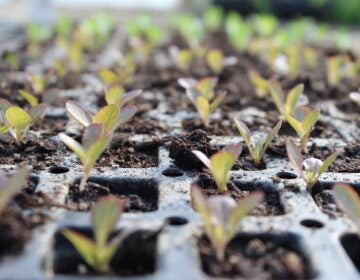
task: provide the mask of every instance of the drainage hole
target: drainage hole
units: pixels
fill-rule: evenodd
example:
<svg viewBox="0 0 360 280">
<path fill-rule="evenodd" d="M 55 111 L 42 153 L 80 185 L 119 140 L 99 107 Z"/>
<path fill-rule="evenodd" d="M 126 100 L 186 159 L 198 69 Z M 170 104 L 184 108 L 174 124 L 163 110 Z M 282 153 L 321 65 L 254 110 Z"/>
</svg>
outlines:
<svg viewBox="0 0 360 280">
<path fill-rule="evenodd" d="M 316 220 L 310 219 L 306 219 L 304 220 L 303 220 L 299 223 L 305 227 L 313 229 L 319 229 L 325 226 L 324 225 L 322 222 Z"/>
<path fill-rule="evenodd" d="M 61 174 L 69 172 L 70 169 L 68 167 L 62 166 L 54 166 L 49 168 L 49 172 L 53 174 Z"/>
<path fill-rule="evenodd" d="M 288 172 L 286 172 L 282 171 L 284 172 L 280 172 L 275 175 L 277 176 L 281 179 L 296 179 L 297 177 L 298 176 L 294 173 Z"/>
<path fill-rule="evenodd" d="M 170 177 L 180 177 L 184 175 L 184 172 L 178 169 L 179 168 L 172 167 L 170 167 L 166 169 L 161 173 L 165 176 Z"/>
<path fill-rule="evenodd" d="M 169 217 L 166 219 L 166 223 L 172 226 L 180 226 L 184 225 L 188 223 L 188 220 L 186 218 L 174 216 L 173 217 Z"/>
</svg>

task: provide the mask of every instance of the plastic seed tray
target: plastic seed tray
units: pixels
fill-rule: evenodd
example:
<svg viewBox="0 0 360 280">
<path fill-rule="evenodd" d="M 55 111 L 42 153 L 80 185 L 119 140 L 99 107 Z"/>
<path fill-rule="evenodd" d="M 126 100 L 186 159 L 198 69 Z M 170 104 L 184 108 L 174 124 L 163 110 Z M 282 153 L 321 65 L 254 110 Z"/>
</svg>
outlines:
<svg viewBox="0 0 360 280">
<path fill-rule="evenodd" d="M 149 200 L 154 204 L 145 212 L 124 213 L 116 227 L 119 231 L 129 229 L 134 230 L 119 249 L 111 266 L 121 271 L 120 275 L 113 276 L 91 275 L 91 279 L 179 279 L 213 279 L 206 271 L 206 263 L 199 250 L 199 240 L 204 239 L 201 219 L 191 206 L 190 185 L 194 182 L 205 184 L 199 172 L 188 172 L 178 167 L 170 157 L 167 143 L 172 136 L 183 134 L 182 121 L 197 115 L 188 111 L 179 111 L 175 114 L 166 114 L 168 106 L 166 96 L 162 96 L 156 109 L 145 114 L 144 118 L 162 123 L 168 132 L 149 134 L 131 134 L 129 141 L 139 145 L 158 141 L 159 145 L 156 150 L 155 166 L 143 168 L 121 168 L 115 163 L 103 165 L 94 169 L 90 181 L 108 187 L 111 194 L 126 196 L 134 194 Z M 261 190 L 275 202 L 276 214 L 258 215 L 250 215 L 241 222 L 236 239 L 270 241 L 278 246 L 287 248 L 298 256 L 294 262 L 301 260 L 305 273 L 302 278 L 327 279 L 359 279 L 359 273 L 351 258 L 351 247 L 360 243 L 352 234 L 356 232 L 355 224 L 342 213 L 330 208 L 329 212 L 321 210 L 315 198 L 317 194 L 307 191 L 303 182 L 297 177 L 286 158 L 275 157 L 267 154 L 265 159 L 266 169 L 256 171 L 233 170 L 231 182 L 238 188 L 245 191 Z M 86 211 L 73 211 L 69 209 L 52 207 L 46 211 L 50 218 L 47 223 L 34 229 L 30 240 L 21 254 L 5 257 L 0 261 L 0 279 L 26 280 L 31 279 L 86 279 L 89 275 L 76 275 L 73 270 L 81 271 L 85 269 L 80 257 L 59 232 L 64 228 L 74 228 L 90 236 L 90 213 Z M 56 166 L 50 166 L 33 174 L 36 185 L 35 193 L 40 192 L 47 194 L 54 204 L 66 204 L 69 199 L 69 186 L 82 176 L 82 168 L 75 156 L 68 152 Z M 334 147 L 341 148 L 346 146 L 346 141 L 356 140 L 360 133 L 356 126 L 336 111 L 333 118 L 325 116 L 321 119 L 322 123 L 329 124 L 337 131 L 338 137 L 331 139 L 312 138 L 309 145 L 315 144 L 318 148 Z M 102 87 L 95 75 L 89 74 L 81 77 L 87 87 L 63 91 L 58 94 L 78 101 L 87 108 L 96 111 L 96 92 Z M 360 173 L 336 173 L 328 172 L 321 177 L 321 185 L 324 190 L 330 189 L 334 182 L 348 182 L 356 188 L 360 187 Z M 223 146 L 229 143 L 243 143 L 239 136 L 213 136 L 210 143 L 215 146 Z M 49 107 L 46 118 L 60 119 L 67 115 L 63 108 Z M 248 109 L 233 114 L 241 114 L 249 119 L 267 113 L 254 109 Z M 66 133 L 79 136 L 80 127 L 71 121 L 66 124 Z M 14 165 L 1 165 L 0 170 L 11 171 L 17 167 Z M 144 92 L 143 97 L 152 100 L 154 92 Z M 135 267 L 131 274 L 126 269 L 130 267 Z M 55 135 L 51 139 L 55 142 L 59 141 Z M 331 104 L 320 104 L 331 109 Z M 19 79 L 23 79 L 23 73 L 19 73 Z"/>
</svg>

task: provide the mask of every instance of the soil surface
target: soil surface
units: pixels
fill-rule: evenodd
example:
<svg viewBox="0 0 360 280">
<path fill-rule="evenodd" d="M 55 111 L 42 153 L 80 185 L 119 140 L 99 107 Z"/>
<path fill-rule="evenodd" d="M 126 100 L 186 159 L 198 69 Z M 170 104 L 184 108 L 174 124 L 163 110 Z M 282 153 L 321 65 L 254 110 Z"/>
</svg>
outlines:
<svg viewBox="0 0 360 280">
<path fill-rule="evenodd" d="M 204 272 L 213 277 L 243 279 L 308 279 L 314 276 L 306 258 L 304 256 L 301 251 L 288 241 L 281 240 L 281 239 L 251 236 L 251 235 L 237 237 L 228 244 L 225 254 L 225 260 L 220 262 L 216 259 L 214 250 L 211 246 L 207 238 L 201 238 L 198 244 L 201 260 L 201 264 Z"/>
<path fill-rule="evenodd" d="M 136 193 L 125 193 L 130 191 L 124 188 L 127 186 L 121 186 L 121 182 L 116 191 L 108 186 L 92 182 L 88 182 L 86 186 L 84 191 L 80 192 L 79 187 L 77 183 L 70 185 L 69 193 L 67 199 L 67 206 L 71 209 L 79 211 L 89 211 L 94 205 L 97 200 L 101 197 L 109 195 L 115 195 L 120 198 L 125 200 L 125 212 L 147 212 L 156 210 L 158 206 L 157 195 L 156 190 L 150 190 L 147 186 L 148 182 L 143 182 L 143 190 L 141 190 L 139 186 L 140 192 Z"/>
<path fill-rule="evenodd" d="M 281 205 L 278 193 L 274 192 L 269 192 L 265 192 L 265 197 L 264 201 L 254 208 L 250 215 L 257 216 L 269 216 L 284 215 L 284 210 L 282 205 Z M 261 187 L 251 183 L 247 184 L 247 189 L 245 190 L 240 187 L 236 186 L 236 182 L 229 181 L 228 186 L 228 194 L 234 199 L 239 202 L 246 197 L 249 196 L 252 191 L 262 190 Z M 199 179 L 196 183 L 200 186 L 204 194 L 208 196 L 220 195 L 214 180 L 213 180 L 211 176 L 205 173 L 199 175 Z"/>
</svg>

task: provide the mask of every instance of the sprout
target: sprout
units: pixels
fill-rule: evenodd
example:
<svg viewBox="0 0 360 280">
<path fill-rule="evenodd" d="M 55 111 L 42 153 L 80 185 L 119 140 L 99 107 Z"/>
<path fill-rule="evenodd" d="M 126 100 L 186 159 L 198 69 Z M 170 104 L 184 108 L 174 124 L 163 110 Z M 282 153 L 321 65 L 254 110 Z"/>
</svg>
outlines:
<svg viewBox="0 0 360 280">
<path fill-rule="evenodd" d="M 207 63 L 209 67 L 213 73 L 218 75 L 222 73 L 225 67 L 235 65 L 238 61 L 236 57 L 224 57 L 224 55 L 221 50 L 217 49 L 215 49 L 208 52 L 206 58 L 207 59 Z"/>
<path fill-rule="evenodd" d="M 230 171 L 233 166 L 238 158 L 242 151 L 242 146 L 239 144 L 231 144 L 226 146 L 220 151 L 208 158 L 205 154 L 200 151 L 196 150 L 192 151 L 195 155 L 211 172 L 214 178 L 220 193 L 224 193 L 227 192 L 227 183 L 230 178 Z"/>
<path fill-rule="evenodd" d="M 43 94 L 46 88 L 49 83 L 52 73 L 51 71 L 50 71 L 45 74 L 38 73 L 34 73 L 30 71 L 27 71 L 27 78 L 31 85 L 32 89 L 36 95 L 40 95 Z"/>
<path fill-rule="evenodd" d="M 225 98 L 227 94 L 226 92 L 221 92 L 219 95 L 215 96 L 215 87 L 217 83 L 217 78 L 205 78 L 199 81 L 192 79 L 186 78 L 182 78 L 178 80 L 179 84 L 186 89 L 186 93 L 189 98 L 193 103 L 197 109 L 205 127 L 209 127 L 209 120 L 210 116 L 220 105 Z"/>
<path fill-rule="evenodd" d="M 349 95 L 350 99 L 360 106 L 360 92 L 351 92 Z"/>
<path fill-rule="evenodd" d="M 205 10 L 203 16 L 205 26 L 212 32 L 216 32 L 220 30 L 221 27 L 224 14 L 224 12 L 222 8 L 220 7 L 212 6 Z"/>
<path fill-rule="evenodd" d="M 32 125 L 42 117 L 44 113 L 46 108 L 46 104 L 39 104 L 33 107 L 27 112 L 17 106 L 12 105 L 11 103 L 4 99 L 0 99 L 0 119 L 3 124 L 0 128 L 0 132 L 1 134 L 9 132 L 15 140 L 17 144 L 20 144 L 23 140 L 27 132 Z"/>
<path fill-rule="evenodd" d="M 193 58 L 193 54 L 191 50 L 189 49 L 180 49 L 176 46 L 172 46 L 169 50 L 170 57 L 177 68 L 184 72 L 188 72 L 189 71 L 192 64 Z"/>
<path fill-rule="evenodd" d="M 112 104 L 117 105 L 121 108 L 122 107 L 129 102 L 138 96 L 142 93 L 142 90 L 134 90 L 126 93 L 123 87 L 117 86 L 115 86 L 110 88 L 106 91 L 105 98 L 107 104 L 110 105 Z"/>
<path fill-rule="evenodd" d="M 105 128 L 103 124 L 98 124 L 94 123 L 88 125 L 84 133 L 82 140 L 82 145 L 64 133 L 61 133 L 58 135 L 61 141 L 69 147 L 73 152 L 77 154 L 81 161 L 84 169 L 84 174 L 80 183 L 79 189 L 82 191 L 84 190 L 86 182 L 97 160 L 107 147 L 111 141 L 111 135 L 105 132 Z"/>
<path fill-rule="evenodd" d="M 336 86 L 339 82 L 341 78 L 341 72 L 340 74 L 341 67 L 342 57 L 339 55 L 335 56 L 332 56 L 328 57 L 326 62 L 327 70 L 327 80 L 330 86 Z"/>
<path fill-rule="evenodd" d="M 225 30 L 229 41 L 233 48 L 237 51 L 243 51 L 248 45 L 250 41 L 253 31 L 250 25 L 243 21 L 241 15 L 235 12 L 229 12 L 226 18 L 225 25 Z"/>
<path fill-rule="evenodd" d="M 300 61 L 299 47 L 292 45 L 287 48 L 287 53 L 289 69 L 289 75 L 291 79 L 295 79 L 297 77 L 299 69 Z"/>
<path fill-rule="evenodd" d="M 26 26 L 26 33 L 28 41 L 28 48 L 27 50 L 31 58 L 37 58 L 40 54 L 40 47 L 42 43 L 51 38 L 51 29 L 47 26 L 40 25 L 33 23 L 31 23 Z"/>
<path fill-rule="evenodd" d="M 99 72 L 99 75 L 101 79 L 106 85 L 111 86 L 118 86 L 120 85 L 129 83 L 132 79 L 132 75 L 134 74 L 135 68 L 134 64 L 130 64 L 126 67 L 121 67 L 113 71 L 108 69 L 104 69 Z"/>
<path fill-rule="evenodd" d="M 34 107 L 38 105 L 39 103 L 38 98 L 33 95 L 29 92 L 25 90 L 19 90 L 19 93 L 23 99 L 25 99 L 30 105 L 30 106 Z"/>
<path fill-rule="evenodd" d="M 8 178 L 4 175 L 0 175 L 0 215 L 8 203 L 8 202 L 16 193 L 20 192 L 22 188 L 26 182 L 28 175 L 29 171 L 25 168 L 21 168 L 13 175 L 9 178 Z"/>
<path fill-rule="evenodd" d="M 250 80 L 255 90 L 257 97 L 262 98 L 266 97 L 268 94 L 269 90 L 268 81 L 261 76 L 256 70 L 249 70 L 247 73 L 248 77 Z"/>
<path fill-rule="evenodd" d="M 346 184 L 338 184 L 334 186 L 334 191 L 335 199 L 336 201 L 339 205 L 349 216 L 356 224 L 358 232 L 358 235 L 360 235 L 360 201 L 359 196 L 355 190 L 350 186 Z"/>
<path fill-rule="evenodd" d="M 285 95 L 284 91 L 278 83 L 272 80 L 269 84 L 270 93 L 274 103 L 284 119 L 286 119 L 287 115 L 292 115 L 298 106 L 302 106 L 308 104 L 308 99 L 303 93 L 304 89 L 304 85 L 300 84 L 291 89 L 285 99 Z"/>
<path fill-rule="evenodd" d="M 229 196 L 214 196 L 206 199 L 200 190 L 196 185 L 192 185 L 191 192 L 192 202 L 195 208 L 199 213 L 204 224 L 205 231 L 215 250 L 218 261 L 222 262 L 225 257 L 225 250 L 227 245 L 236 234 L 239 222 L 263 200 L 263 194 L 260 192 L 254 192 L 242 200 L 238 203 L 232 198 Z"/>
<path fill-rule="evenodd" d="M 289 140 L 286 142 L 287 153 L 290 161 L 293 167 L 299 176 L 306 182 L 307 188 L 311 189 L 319 179 L 321 176 L 335 160 L 337 156 L 337 153 L 332 154 L 323 161 L 319 159 L 315 158 L 310 158 L 303 160 L 303 159 L 299 150 L 293 141 Z"/>
<path fill-rule="evenodd" d="M 287 121 L 293 128 L 296 132 L 300 139 L 302 148 L 305 152 L 307 149 L 307 142 L 311 132 L 312 131 L 314 126 L 318 120 L 320 116 L 320 109 L 310 109 L 312 108 L 301 106 L 303 107 L 298 107 L 294 113 L 294 116 L 288 115 L 286 115 L 286 119 Z"/>
<path fill-rule="evenodd" d="M 264 133 L 260 133 L 255 135 L 252 135 L 249 129 L 244 122 L 242 122 L 239 118 L 235 118 L 234 120 L 237 128 L 242 136 L 245 142 L 254 161 L 255 165 L 260 165 L 262 161 L 265 151 L 272 141 L 277 135 L 282 125 L 282 121 L 279 121 L 269 134 Z"/>
<path fill-rule="evenodd" d="M 278 25 L 278 22 L 276 17 L 272 15 L 266 14 L 258 14 L 253 17 L 253 22 L 256 33 L 262 37 L 268 37 L 272 35 L 275 31 Z"/>
<path fill-rule="evenodd" d="M 86 263 L 98 272 L 103 273 L 111 273 L 110 262 L 119 246 L 127 235 L 123 233 L 118 234 L 114 237 L 110 237 L 116 225 L 124 210 L 124 201 L 112 196 L 108 196 L 99 199 L 94 206 L 91 213 L 92 228 L 95 240 L 91 239 L 76 231 L 68 229 L 62 230 L 62 234 L 68 239 L 78 252 Z"/>
<path fill-rule="evenodd" d="M 121 108 L 117 105 L 111 104 L 104 107 L 94 116 L 88 111 L 85 109 L 78 103 L 74 101 L 68 101 L 66 104 L 66 108 L 70 115 L 83 126 L 87 127 L 92 124 L 103 124 L 105 133 L 113 132 L 120 126 L 127 122 L 131 118 L 136 114 L 137 108 L 134 106 L 128 106 Z"/>
<path fill-rule="evenodd" d="M 7 52 L 9 53 L 5 53 L 4 58 L 5 61 L 9 66 L 12 71 L 15 71 L 19 69 L 20 65 L 20 60 L 17 55 L 13 54 L 15 53 L 11 53 Z"/>
</svg>

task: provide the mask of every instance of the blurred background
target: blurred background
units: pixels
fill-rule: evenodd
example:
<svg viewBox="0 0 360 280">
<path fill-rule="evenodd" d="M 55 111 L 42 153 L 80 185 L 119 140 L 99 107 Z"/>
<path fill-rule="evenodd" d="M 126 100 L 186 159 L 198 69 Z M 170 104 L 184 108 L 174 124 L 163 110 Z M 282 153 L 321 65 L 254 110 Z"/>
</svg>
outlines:
<svg viewBox="0 0 360 280">
<path fill-rule="evenodd" d="M 271 13 L 281 18 L 291 18 L 301 16 L 310 16 L 322 21 L 344 24 L 360 24 L 360 0 L 253 0 L 150 0 L 0 0 L 0 20 L 21 20 L 49 21 L 55 17 L 56 12 L 65 10 L 70 13 L 78 14 L 79 10 L 84 12 L 95 9 L 101 8 L 108 9 L 135 10 L 139 9 L 144 10 L 153 10 L 167 13 L 182 10 L 189 10 L 201 13 L 202 9 L 210 3 L 216 4 L 230 10 L 236 10 L 243 14 L 247 15 L 253 13 Z"/>
</svg>

